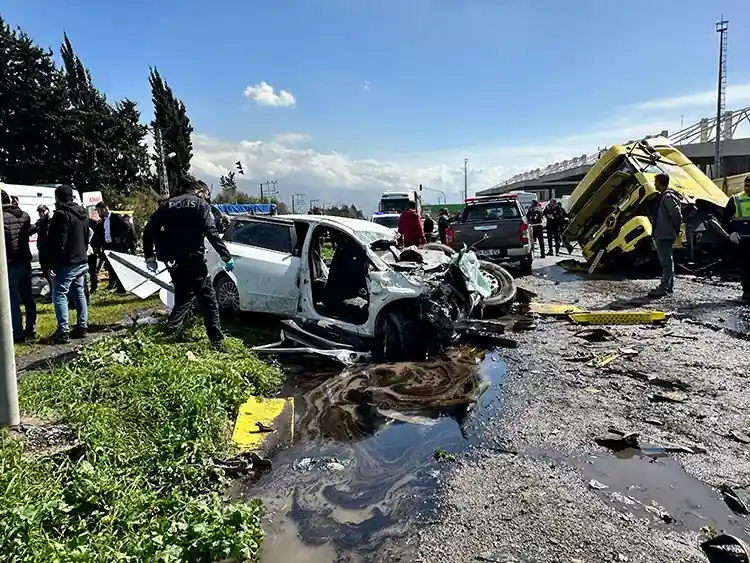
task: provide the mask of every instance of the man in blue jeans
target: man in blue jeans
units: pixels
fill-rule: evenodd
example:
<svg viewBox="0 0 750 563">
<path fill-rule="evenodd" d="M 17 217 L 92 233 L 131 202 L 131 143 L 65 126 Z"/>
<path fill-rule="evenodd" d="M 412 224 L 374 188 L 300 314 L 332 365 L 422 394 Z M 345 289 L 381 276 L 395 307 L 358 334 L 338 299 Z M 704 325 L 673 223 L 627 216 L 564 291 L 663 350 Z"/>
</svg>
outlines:
<svg viewBox="0 0 750 563">
<path fill-rule="evenodd" d="M 655 187 L 659 195 L 656 201 L 655 210 L 652 217 L 652 235 L 662 270 L 662 276 L 659 286 L 648 293 L 649 297 L 659 299 L 673 292 L 675 279 L 674 270 L 673 248 L 676 239 L 680 233 L 683 219 L 681 207 L 681 199 L 678 193 L 669 188 L 669 176 L 662 173 L 655 176 Z"/>
<path fill-rule="evenodd" d="M 14 341 L 19 342 L 35 338 L 37 311 L 31 285 L 31 267 L 32 257 L 29 245 L 29 237 L 33 232 L 30 216 L 21 209 L 3 189 L 0 196 L 2 207 L 10 299 L 12 324 Z M 24 329 L 21 307 L 22 303 L 25 308 L 26 318 L 26 325 Z"/>
<path fill-rule="evenodd" d="M 74 200 L 74 193 L 71 187 L 63 185 L 55 189 L 56 209 L 50 222 L 48 238 L 51 250 L 51 262 L 52 296 L 57 322 L 57 329 L 52 339 L 53 343 L 63 344 L 68 342 L 70 337 L 81 338 L 86 337 L 88 326 L 88 318 L 87 301 L 85 295 L 85 277 L 88 271 L 89 218 L 86 210 Z M 77 323 L 71 335 L 69 329 L 68 295 L 72 296 L 77 315 Z"/>
</svg>

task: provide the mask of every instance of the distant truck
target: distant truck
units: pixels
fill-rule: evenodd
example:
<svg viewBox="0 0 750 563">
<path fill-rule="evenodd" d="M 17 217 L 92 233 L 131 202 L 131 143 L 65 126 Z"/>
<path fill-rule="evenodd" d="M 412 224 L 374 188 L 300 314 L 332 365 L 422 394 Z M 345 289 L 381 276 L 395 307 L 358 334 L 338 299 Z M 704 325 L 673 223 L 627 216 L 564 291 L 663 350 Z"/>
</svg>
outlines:
<svg viewBox="0 0 750 563">
<path fill-rule="evenodd" d="M 421 216 L 422 210 L 422 205 L 421 198 L 417 190 L 402 190 L 398 191 L 385 191 L 381 196 L 378 208 L 378 211 L 385 214 L 399 214 L 408 207 L 410 202 L 416 203 L 416 210 Z"/>
<path fill-rule="evenodd" d="M 525 212 L 516 194 L 501 194 L 492 196 L 478 197 L 467 199 L 460 219 L 451 225 L 453 232 L 453 248 L 460 249 L 465 245 L 473 248 L 480 259 L 497 263 L 514 263 L 519 267 L 523 275 L 531 274 L 533 255 Z"/>
</svg>

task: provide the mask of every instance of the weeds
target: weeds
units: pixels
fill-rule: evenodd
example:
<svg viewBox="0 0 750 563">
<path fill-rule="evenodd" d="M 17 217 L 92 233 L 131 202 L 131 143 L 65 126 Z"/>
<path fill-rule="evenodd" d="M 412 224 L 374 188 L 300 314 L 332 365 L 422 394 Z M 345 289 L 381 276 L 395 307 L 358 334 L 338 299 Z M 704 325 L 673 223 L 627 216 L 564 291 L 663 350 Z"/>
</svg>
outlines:
<svg viewBox="0 0 750 563">
<path fill-rule="evenodd" d="M 26 454 L 22 440 L 9 434 L 0 435 L 0 560 L 10 562 L 148 562 L 214 562 L 227 559 L 256 560 L 263 535 L 260 528 L 261 507 L 258 503 L 224 504 L 219 495 L 225 486 L 224 477 L 214 470 L 210 459 L 230 453 L 230 423 L 239 404 L 251 394 L 270 395 L 280 383 L 279 373 L 246 350 L 238 340 L 228 339 L 229 354 L 210 351 L 207 341 L 165 344 L 151 328 L 120 338 L 108 338 L 87 348 L 77 360 L 48 372 L 28 377 L 19 383 L 23 413 L 61 418 L 76 427 L 84 452 L 82 459 L 46 459 Z"/>
</svg>

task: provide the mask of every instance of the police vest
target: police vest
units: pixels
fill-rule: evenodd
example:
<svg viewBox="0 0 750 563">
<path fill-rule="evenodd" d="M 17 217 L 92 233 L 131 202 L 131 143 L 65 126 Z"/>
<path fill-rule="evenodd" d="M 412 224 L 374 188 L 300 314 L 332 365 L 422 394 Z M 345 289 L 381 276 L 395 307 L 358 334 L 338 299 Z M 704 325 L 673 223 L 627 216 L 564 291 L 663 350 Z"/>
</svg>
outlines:
<svg viewBox="0 0 750 563">
<path fill-rule="evenodd" d="M 735 211 L 733 218 L 732 217 L 733 230 L 740 233 L 743 237 L 750 237 L 750 196 L 743 191 L 733 196 Z"/>
</svg>

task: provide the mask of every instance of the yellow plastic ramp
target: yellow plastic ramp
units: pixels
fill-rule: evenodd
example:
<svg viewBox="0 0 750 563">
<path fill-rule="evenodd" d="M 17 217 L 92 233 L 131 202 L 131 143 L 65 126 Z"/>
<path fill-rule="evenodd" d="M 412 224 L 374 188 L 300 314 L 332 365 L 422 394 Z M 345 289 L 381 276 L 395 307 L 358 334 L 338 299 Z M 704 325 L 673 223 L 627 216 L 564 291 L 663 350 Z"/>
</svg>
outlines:
<svg viewBox="0 0 750 563">
<path fill-rule="evenodd" d="M 270 455 L 274 450 L 291 445 L 293 441 L 294 431 L 294 398 L 277 398 L 267 399 L 252 397 L 240 406 L 232 435 L 232 441 L 243 451 L 254 451 L 263 456 Z"/>
<path fill-rule="evenodd" d="M 580 324 L 597 325 L 625 325 L 648 324 L 657 324 L 666 322 L 667 316 L 665 312 L 659 311 L 597 311 L 591 312 L 575 313 L 568 315 L 573 322 Z"/>
</svg>

